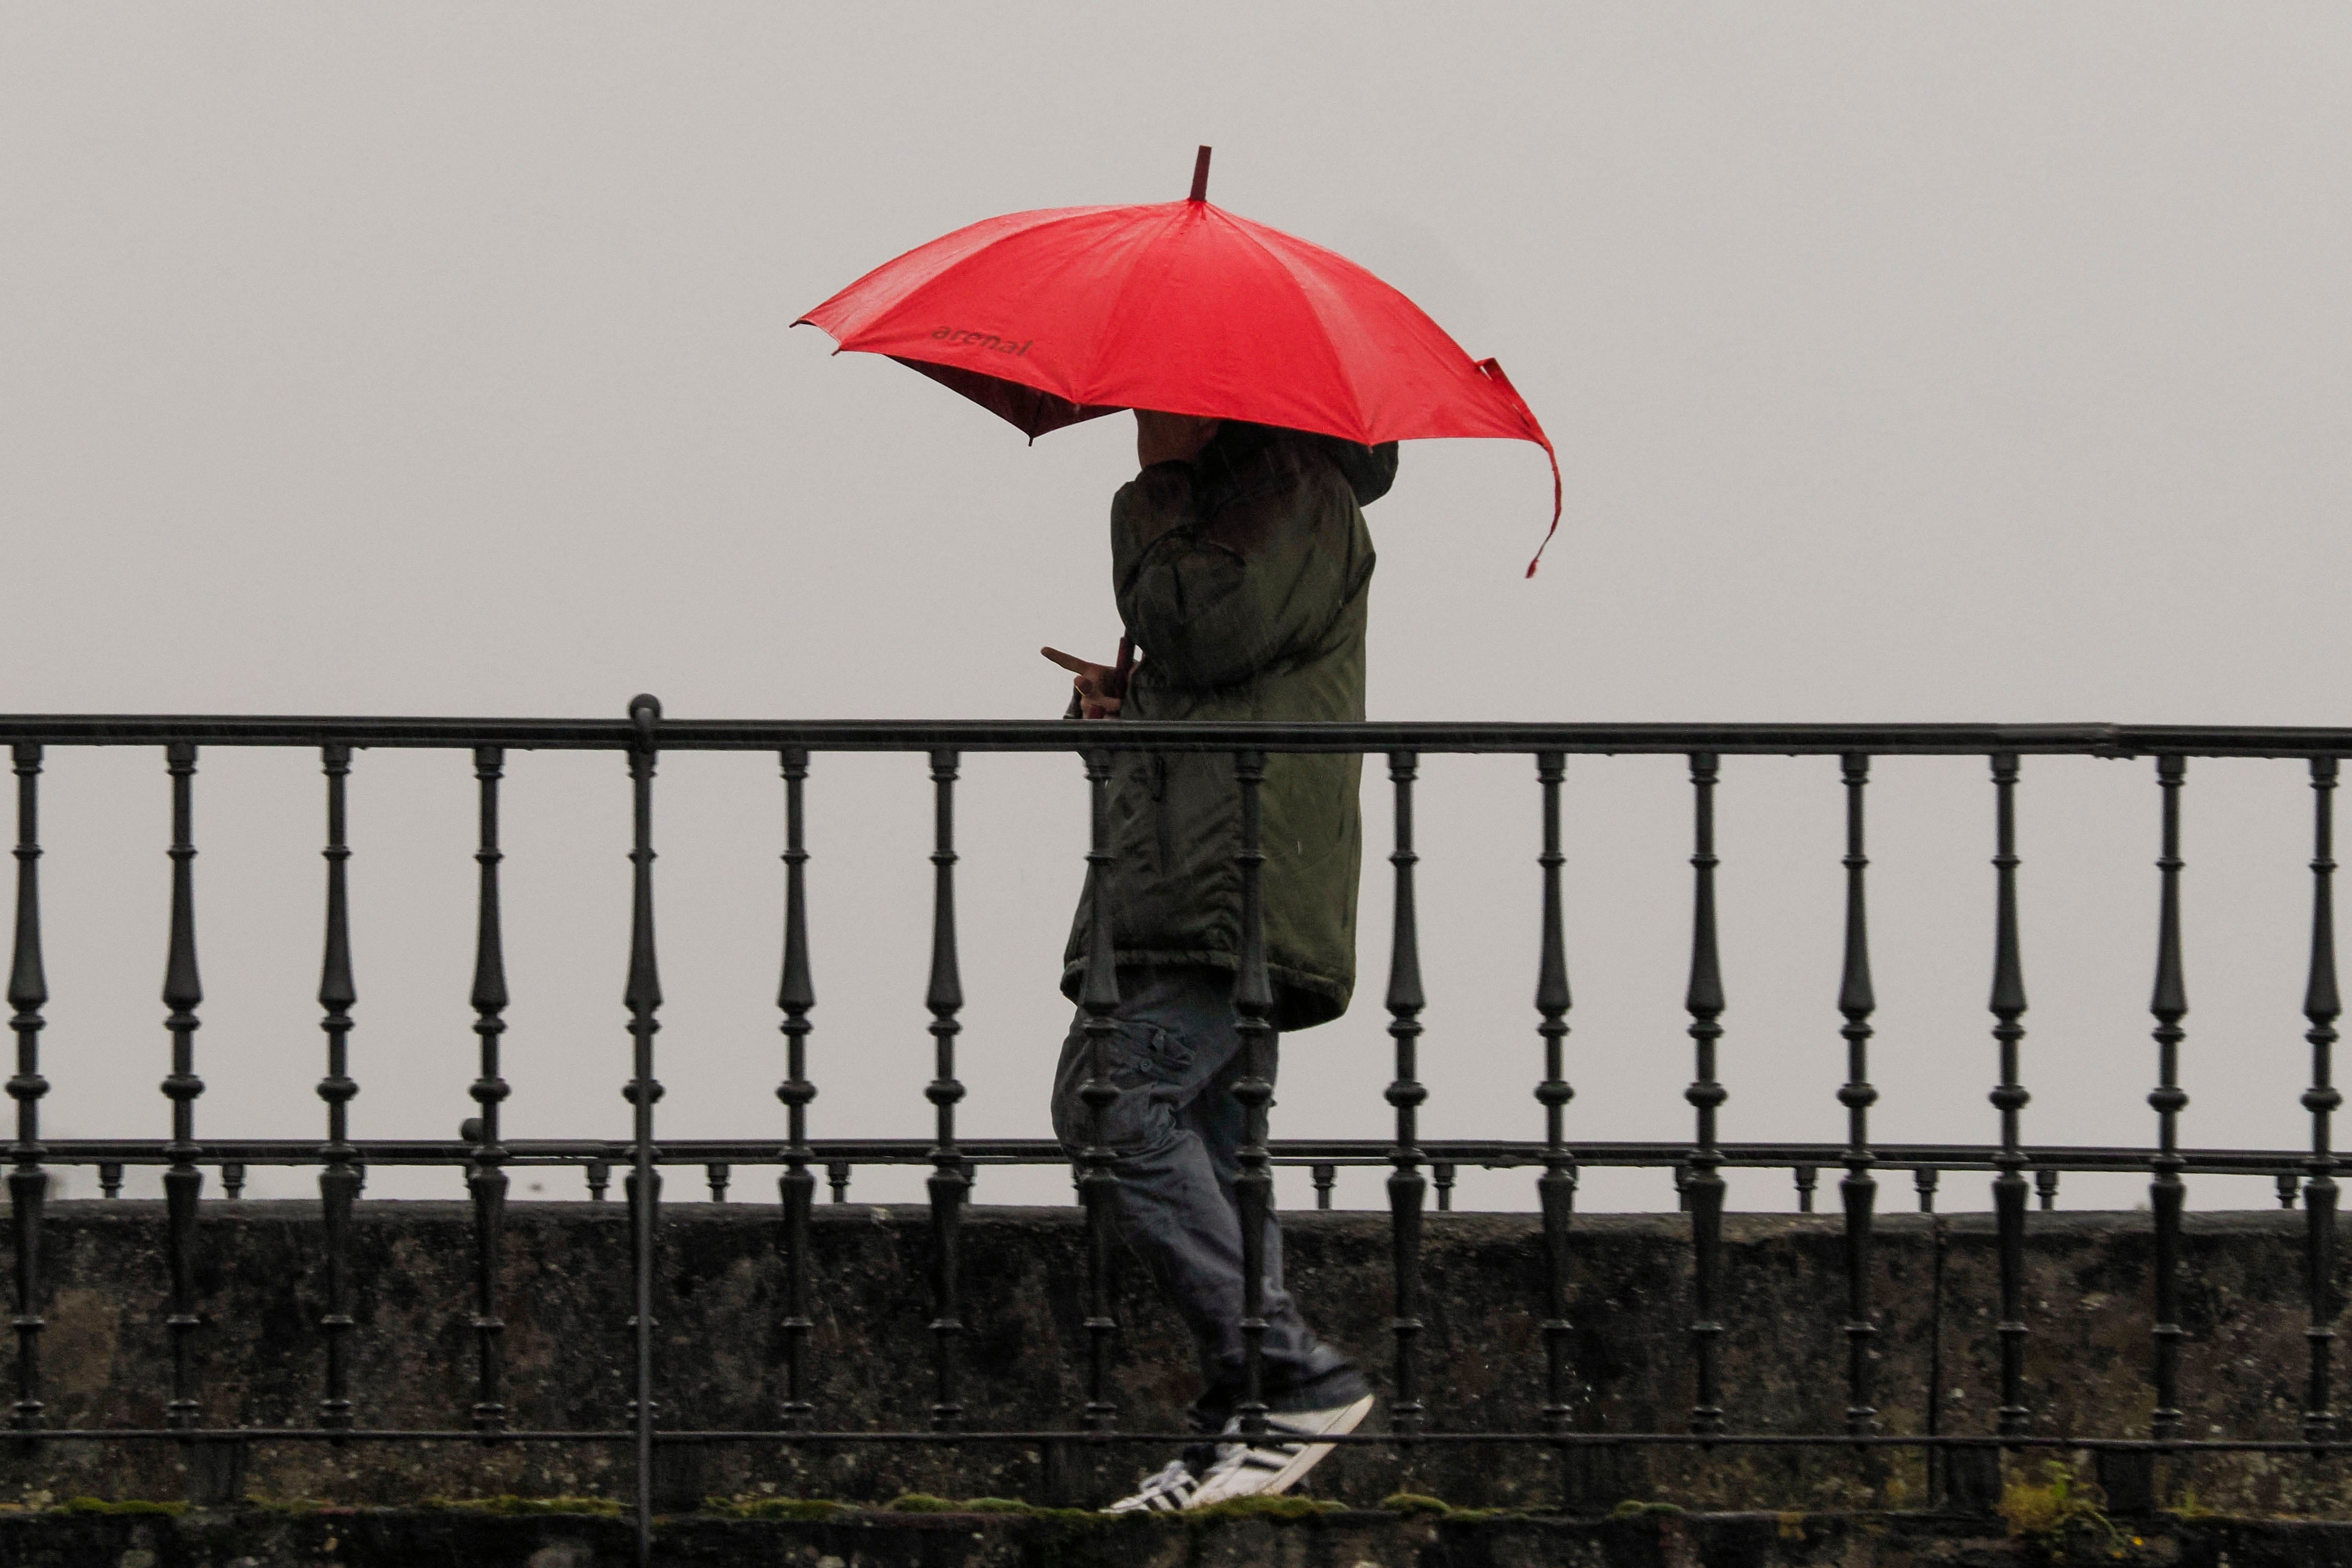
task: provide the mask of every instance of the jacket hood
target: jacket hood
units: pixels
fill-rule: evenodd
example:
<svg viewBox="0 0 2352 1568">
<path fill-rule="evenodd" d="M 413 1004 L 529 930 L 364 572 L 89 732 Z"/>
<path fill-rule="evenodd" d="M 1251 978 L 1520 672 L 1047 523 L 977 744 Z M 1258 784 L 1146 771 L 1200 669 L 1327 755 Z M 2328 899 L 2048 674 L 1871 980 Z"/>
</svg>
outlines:
<svg viewBox="0 0 2352 1568">
<path fill-rule="evenodd" d="M 1295 441 L 1318 448 L 1329 458 L 1349 483 L 1359 507 L 1367 506 L 1387 494 L 1393 485 L 1398 465 L 1398 443 L 1391 442 L 1370 447 L 1330 436 L 1227 419 L 1198 459 L 1223 482 L 1244 491 L 1249 487 L 1245 476 L 1248 459 L 1277 441 Z"/>
<path fill-rule="evenodd" d="M 1399 465 L 1398 443 L 1391 442 L 1370 447 L 1319 436 L 1313 438 L 1324 447 L 1350 485 L 1359 506 L 1367 506 L 1384 496 L 1391 489 Z"/>
</svg>

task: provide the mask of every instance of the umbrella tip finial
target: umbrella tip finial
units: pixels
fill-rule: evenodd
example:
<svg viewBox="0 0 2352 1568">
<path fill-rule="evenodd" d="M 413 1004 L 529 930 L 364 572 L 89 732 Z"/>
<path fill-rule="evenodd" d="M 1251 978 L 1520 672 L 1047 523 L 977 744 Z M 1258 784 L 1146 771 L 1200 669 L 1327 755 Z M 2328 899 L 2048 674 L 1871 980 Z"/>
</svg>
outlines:
<svg viewBox="0 0 2352 1568">
<path fill-rule="evenodd" d="M 1198 149 L 1189 200 L 1194 202 L 1205 202 L 1208 174 L 1213 148 L 1202 144 Z"/>
</svg>

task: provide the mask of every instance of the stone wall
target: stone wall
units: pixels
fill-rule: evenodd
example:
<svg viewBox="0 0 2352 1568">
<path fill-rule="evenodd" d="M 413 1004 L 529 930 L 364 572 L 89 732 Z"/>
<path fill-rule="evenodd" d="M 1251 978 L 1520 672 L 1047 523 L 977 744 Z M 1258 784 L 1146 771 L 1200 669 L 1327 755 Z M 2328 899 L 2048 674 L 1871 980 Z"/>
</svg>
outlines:
<svg viewBox="0 0 2352 1568">
<path fill-rule="evenodd" d="M 620 1205 L 531 1204 L 510 1209 L 506 1270 L 508 1396 L 518 1428 L 622 1427 L 631 1391 L 626 1210 Z M 322 1376 L 320 1229 L 315 1204 L 211 1202 L 200 1221 L 198 1363 L 206 1426 L 316 1426 Z M 48 1420 L 53 1426 L 161 1426 L 170 1388 L 161 1205 L 88 1200 L 55 1205 L 47 1239 Z M 2150 1328 L 2147 1215 L 2035 1214 L 2029 1241 L 2029 1399 L 2041 1434 L 2132 1436 L 2147 1431 Z M 353 1387 L 362 1426 L 465 1428 L 473 1397 L 469 1211 L 458 1204 L 362 1202 L 354 1243 Z M 656 1317 L 663 1424 L 733 1429 L 773 1427 L 780 1342 L 776 1210 L 746 1203 L 667 1207 Z M 962 1398 L 971 1428 L 1073 1427 L 1084 1398 L 1084 1236 L 1076 1210 L 979 1207 L 966 1220 Z M 2299 1213 L 2190 1215 L 2183 1391 L 2193 1436 L 2294 1437 L 2305 1353 Z M 1845 1401 L 1841 1222 L 1828 1216 L 1735 1215 L 1727 1223 L 1724 1384 L 1731 1427 L 1757 1433 L 1842 1431 Z M 1994 1250 L 1989 1217 L 1899 1215 L 1882 1221 L 1877 1253 L 1879 1419 L 1890 1433 L 1989 1433 L 1998 1400 Z M 824 1428 L 924 1427 L 932 1398 L 925 1211 L 847 1205 L 819 1208 L 814 1228 L 814 1394 Z M 1540 1233 L 1531 1215 L 1430 1215 L 1423 1363 L 1427 1402 L 1438 1431 L 1533 1427 L 1543 1398 Z M 1679 1431 L 1689 1404 L 1687 1225 L 1681 1217 L 1603 1215 L 1575 1221 L 1577 1424 L 1587 1430 Z M 1146 1447 L 1045 1455 L 1035 1447 L 734 1444 L 665 1451 L 668 1497 L 783 1495 L 883 1500 L 908 1491 L 1096 1503 L 1166 1456 Z M 625 1451 L 597 1446 L 255 1442 L 236 1473 L 200 1484 L 273 1499 L 382 1504 L 435 1496 L 625 1494 Z M 1596 1501 L 1627 1495 L 1711 1508 L 1921 1507 L 1931 1479 L 1916 1454 L 1655 1450 L 1604 1466 Z M 1390 1278 L 1384 1215 L 1286 1215 L 1293 1286 L 1318 1325 L 1388 1384 Z M 1407 1456 L 1343 1449 L 1314 1475 L 1314 1491 L 1360 1505 L 1407 1489 L 1465 1506 L 1551 1507 L 1562 1493 L 1555 1458 L 1493 1447 L 1428 1445 Z M 48 1441 L 0 1453 L 0 1500 L 178 1498 L 189 1486 L 179 1445 Z M 2161 1479 L 2168 1495 L 2224 1510 L 2350 1515 L 2339 1462 L 2234 1456 L 2178 1462 Z M 1171 1430 L 1196 1385 L 1182 1332 L 1131 1267 L 1122 1270 L 1118 1384 L 1129 1430 Z"/>
<path fill-rule="evenodd" d="M 1160 1520 L 845 1510 L 823 1521 L 674 1517 L 656 1521 L 652 1557 L 663 1568 L 2342 1568 L 2352 1562 L 2352 1525 L 2329 1522 L 2162 1518 L 2125 1521 L 2058 1536 L 2009 1534 L 1999 1521 L 1916 1514 L 1682 1514 L 1658 1510 L 1604 1520 L 1445 1516 L 1351 1510 L 1285 1517 L 1226 1513 Z M 84 1513 L 0 1514 L 0 1568 L 635 1568 L 631 1521 L 580 1515 L 500 1517 L 428 1510 L 245 1510 L 134 1517 Z"/>
</svg>

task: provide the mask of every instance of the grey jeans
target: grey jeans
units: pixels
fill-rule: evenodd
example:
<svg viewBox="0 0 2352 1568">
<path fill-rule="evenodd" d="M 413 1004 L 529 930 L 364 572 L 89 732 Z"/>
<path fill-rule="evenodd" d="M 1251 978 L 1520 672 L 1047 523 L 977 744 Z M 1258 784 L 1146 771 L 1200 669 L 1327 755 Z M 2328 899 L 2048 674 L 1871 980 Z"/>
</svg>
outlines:
<svg viewBox="0 0 2352 1568">
<path fill-rule="evenodd" d="M 1206 1431 L 1220 1428 L 1241 1393 L 1244 1373 L 1242 1231 L 1235 1184 L 1246 1115 L 1231 1091 L 1244 1067 L 1229 971 L 1203 967 L 1120 971 L 1116 1034 L 1107 1047 L 1108 1077 L 1118 1096 L 1106 1110 L 1107 1144 L 1114 1151 L 1118 1231 L 1193 1335 L 1206 1387 L 1192 1412 Z M 1265 1239 L 1263 1385 L 1268 1406 L 1276 1411 L 1325 1408 L 1353 1402 L 1370 1391 L 1354 1363 L 1309 1331 L 1284 1286 L 1281 1234 L 1269 1211 Z M 1088 1109 L 1079 1093 L 1088 1076 L 1088 1044 L 1081 1011 L 1073 1021 L 1055 1074 L 1051 1109 L 1056 1135 L 1074 1157 L 1087 1142 Z"/>
</svg>

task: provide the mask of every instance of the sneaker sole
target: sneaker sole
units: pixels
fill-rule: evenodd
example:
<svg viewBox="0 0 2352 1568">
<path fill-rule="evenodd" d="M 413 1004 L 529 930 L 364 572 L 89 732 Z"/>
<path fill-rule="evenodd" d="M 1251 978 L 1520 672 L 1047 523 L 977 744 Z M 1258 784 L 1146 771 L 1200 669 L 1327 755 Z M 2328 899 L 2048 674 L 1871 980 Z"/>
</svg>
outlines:
<svg viewBox="0 0 2352 1568">
<path fill-rule="evenodd" d="M 1268 1481 L 1247 1491 L 1229 1490 L 1213 1498 L 1197 1495 L 1192 1507 L 1197 1508 L 1244 1497 L 1276 1495 L 1289 1489 L 1333 1449 L 1333 1443 L 1307 1443 Z M 1328 1423 L 1311 1431 L 1289 1425 L 1279 1416 L 1269 1416 L 1267 1438 L 1290 1438 L 1344 1435 L 1355 1429 L 1370 1413 L 1375 1401 L 1373 1395 L 1367 1395 L 1352 1405 L 1340 1409 Z"/>
</svg>

